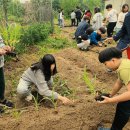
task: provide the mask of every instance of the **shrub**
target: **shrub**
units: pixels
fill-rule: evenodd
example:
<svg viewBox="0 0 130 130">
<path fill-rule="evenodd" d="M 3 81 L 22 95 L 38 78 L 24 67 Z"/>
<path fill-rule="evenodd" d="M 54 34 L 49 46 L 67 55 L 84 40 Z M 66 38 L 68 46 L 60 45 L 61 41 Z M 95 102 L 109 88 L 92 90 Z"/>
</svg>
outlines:
<svg viewBox="0 0 130 130">
<path fill-rule="evenodd" d="M 28 28 L 23 28 L 23 34 L 21 38 L 21 43 L 25 44 L 26 45 L 32 45 L 37 43 L 46 39 L 51 32 L 51 30 L 52 30 L 50 25 L 49 24 L 45 24 L 37 23 L 35 24 L 33 24 L 27 27 Z"/>
<path fill-rule="evenodd" d="M 5 24 L 1 22 L 0 31 L 0 32 L 5 44 L 8 45 L 15 47 L 17 43 L 18 44 L 19 43 L 21 35 L 22 35 L 21 32 L 21 26 L 19 24 L 13 23 L 8 25 L 8 29 Z"/>
</svg>

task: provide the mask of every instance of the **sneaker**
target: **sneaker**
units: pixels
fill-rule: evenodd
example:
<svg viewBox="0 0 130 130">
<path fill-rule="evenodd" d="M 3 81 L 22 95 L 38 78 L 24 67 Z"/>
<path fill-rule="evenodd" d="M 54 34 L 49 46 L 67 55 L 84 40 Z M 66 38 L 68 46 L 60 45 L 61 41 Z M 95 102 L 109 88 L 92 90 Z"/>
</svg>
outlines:
<svg viewBox="0 0 130 130">
<path fill-rule="evenodd" d="M 30 94 L 24 99 L 28 102 L 29 102 L 33 99 L 33 95 L 31 94 Z"/>
<path fill-rule="evenodd" d="M 4 101 L 2 102 L 0 102 L 0 104 L 9 108 L 13 108 L 14 106 L 14 104 L 12 102 L 7 100 L 8 99 L 4 99 Z"/>
<path fill-rule="evenodd" d="M 111 69 L 107 69 L 107 72 L 111 73 L 113 71 Z"/>
<path fill-rule="evenodd" d="M 110 128 L 108 128 L 98 127 L 98 130 L 110 130 Z"/>
<path fill-rule="evenodd" d="M 4 113 L 4 109 L 1 105 L 0 108 L 0 113 Z"/>
</svg>

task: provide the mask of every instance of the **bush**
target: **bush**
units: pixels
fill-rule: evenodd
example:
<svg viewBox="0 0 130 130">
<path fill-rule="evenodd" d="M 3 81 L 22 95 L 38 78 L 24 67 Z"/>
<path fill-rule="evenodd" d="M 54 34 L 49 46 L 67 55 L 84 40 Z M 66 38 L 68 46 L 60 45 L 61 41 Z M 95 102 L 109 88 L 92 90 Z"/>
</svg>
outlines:
<svg viewBox="0 0 130 130">
<path fill-rule="evenodd" d="M 52 30 L 51 26 L 49 24 L 45 24 L 37 23 L 38 24 L 33 24 L 28 27 L 23 29 L 23 34 L 21 38 L 21 43 L 25 44 L 26 45 L 32 45 L 37 43 L 46 39 L 51 32 Z"/>
<path fill-rule="evenodd" d="M 0 32 L 5 44 L 8 45 L 15 47 L 17 43 L 18 44 L 19 44 L 20 38 L 22 34 L 21 33 L 21 25 L 15 23 L 9 24 L 8 25 L 8 29 L 5 24 L 1 22 L 0 31 Z"/>
</svg>

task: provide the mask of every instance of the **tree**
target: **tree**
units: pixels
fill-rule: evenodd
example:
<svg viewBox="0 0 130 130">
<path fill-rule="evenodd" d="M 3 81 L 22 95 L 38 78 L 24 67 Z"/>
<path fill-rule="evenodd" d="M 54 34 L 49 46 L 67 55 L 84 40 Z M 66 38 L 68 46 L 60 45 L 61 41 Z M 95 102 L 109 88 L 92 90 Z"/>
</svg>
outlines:
<svg viewBox="0 0 130 130">
<path fill-rule="evenodd" d="M 8 7 L 9 3 L 11 0 L 2 0 L 3 11 L 4 13 L 4 18 L 6 22 L 6 27 L 8 27 L 8 14 L 7 16 L 8 11 Z"/>
<path fill-rule="evenodd" d="M 58 10 L 61 8 L 60 5 L 60 1 L 59 0 L 55 0 L 52 2 L 53 8 L 53 9 L 57 11 Z"/>
</svg>

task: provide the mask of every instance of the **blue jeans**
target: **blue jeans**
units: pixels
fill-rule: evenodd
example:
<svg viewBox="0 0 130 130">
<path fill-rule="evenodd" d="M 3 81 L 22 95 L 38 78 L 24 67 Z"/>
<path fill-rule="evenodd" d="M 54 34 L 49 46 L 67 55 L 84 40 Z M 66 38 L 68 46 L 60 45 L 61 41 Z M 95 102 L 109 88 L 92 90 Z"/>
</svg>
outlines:
<svg viewBox="0 0 130 130">
<path fill-rule="evenodd" d="M 126 49 L 127 47 L 128 49 L 128 45 L 130 44 L 128 44 L 124 41 L 122 39 L 120 40 L 119 41 L 116 47 L 122 51 Z"/>
<path fill-rule="evenodd" d="M 124 101 L 126 102 L 121 102 L 117 104 L 116 112 L 113 123 L 111 129 L 112 130 L 122 130 L 124 126 L 125 126 L 129 119 L 130 115 L 130 101 Z"/>
</svg>

